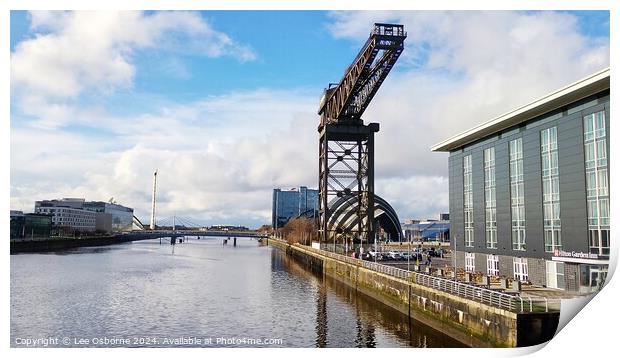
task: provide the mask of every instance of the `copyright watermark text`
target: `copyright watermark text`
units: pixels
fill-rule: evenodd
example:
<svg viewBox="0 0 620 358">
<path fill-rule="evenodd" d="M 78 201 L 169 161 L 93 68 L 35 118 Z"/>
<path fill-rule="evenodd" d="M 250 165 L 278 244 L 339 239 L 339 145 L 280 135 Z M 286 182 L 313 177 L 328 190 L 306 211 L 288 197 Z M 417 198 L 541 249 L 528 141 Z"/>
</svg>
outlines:
<svg viewBox="0 0 620 358">
<path fill-rule="evenodd" d="M 202 347 L 217 346 L 221 347 L 248 346 L 281 346 L 284 340 L 280 338 L 250 337 L 207 337 L 185 336 L 176 336 L 174 337 L 17 337 L 12 339 L 12 346 L 15 347 L 122 347 L 145 347 L 149 346 L 158 347 Z"/>
</svg>

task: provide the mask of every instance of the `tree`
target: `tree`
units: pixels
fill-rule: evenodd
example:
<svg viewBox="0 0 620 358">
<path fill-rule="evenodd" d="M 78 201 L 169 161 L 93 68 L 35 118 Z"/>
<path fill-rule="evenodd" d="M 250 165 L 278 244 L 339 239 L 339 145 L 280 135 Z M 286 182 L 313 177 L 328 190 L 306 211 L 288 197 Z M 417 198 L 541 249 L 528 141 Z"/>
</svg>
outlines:
<svg viewBox="0 0 620 358">
<path fill-rule="evenodd" d="M 289 221 L 282 229 L 282 233 L 288 243 L 302 243 L 308 245 L 312 241 L 317 239 L 318 235 L 317 228 L 312 219 L 304 218 L 297 218 Z"/>
</svg>

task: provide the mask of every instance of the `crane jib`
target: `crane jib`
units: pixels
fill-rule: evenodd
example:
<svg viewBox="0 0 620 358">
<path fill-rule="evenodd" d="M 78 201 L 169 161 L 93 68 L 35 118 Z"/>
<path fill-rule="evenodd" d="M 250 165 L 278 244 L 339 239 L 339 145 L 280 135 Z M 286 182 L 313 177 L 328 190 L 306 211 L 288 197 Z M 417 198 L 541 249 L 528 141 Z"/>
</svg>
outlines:
<svg viewBox="0 0 620 358">
<path fill-rule="evenodd" d="M 387 76 L 400 55 L 404 47 L 404 40 L 407 36 L 403 25 L 377 23 L 374 28 L 364 46 L 358 54 L 353 62 L 347 69 L 344 76 L 337 86 L 328 88 L 321 99 L 319 113 L 321 117 L 321 124 L 334 123 L 359 122 L 363 113 L 376 93 L 378 89 Z"/>
</svg>

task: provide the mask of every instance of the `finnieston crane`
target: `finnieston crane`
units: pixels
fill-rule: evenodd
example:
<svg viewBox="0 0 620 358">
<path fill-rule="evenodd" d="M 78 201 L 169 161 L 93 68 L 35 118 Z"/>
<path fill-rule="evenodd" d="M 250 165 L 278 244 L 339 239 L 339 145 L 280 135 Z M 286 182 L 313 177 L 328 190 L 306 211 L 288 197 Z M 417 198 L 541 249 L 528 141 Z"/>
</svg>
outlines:
<svg viewBox="0 0 620 358">
<path fill-rule="evenodd" d="M 374 218 L 374 133 L 379 132 L 379 123 L 364 124 L 361 117 L 404 49 L 404 41 L 407 36 L 403 25 L 376 23 L 367 41 L 338 84 L 330 84 L 322 96 L 318 113 L 320 117 L 319 134 L 319 231 L 321 242 L 335 241 L 337 236 L 344 235 L 347 239 L 356 233 L 346 232 L 341 228 L 346 227 L 345 222 L 328 225 L 334 212 L 336 201 L 342 198 L 357 197 L 357 203 L 355 210 L 347 215 L 345 221 L 357 220 L 357 237 L 361 240 L 369 240 L 375 237 Z"/>
</svg>

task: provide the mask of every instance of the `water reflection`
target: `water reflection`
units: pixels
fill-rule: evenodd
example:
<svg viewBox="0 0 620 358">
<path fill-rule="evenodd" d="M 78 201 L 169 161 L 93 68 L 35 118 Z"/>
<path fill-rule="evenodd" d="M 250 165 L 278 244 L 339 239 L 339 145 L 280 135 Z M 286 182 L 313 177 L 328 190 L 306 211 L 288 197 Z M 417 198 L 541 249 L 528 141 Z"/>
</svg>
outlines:
<svg viewBox="0 0 620 358">
<path fill-rule="evenodd" d="M 316 347 L 327 347 L 327 325 L 328 321 L 327 312 L 327 296 L 326 289 L 324 285 L 318 285 L 317 300 L 316 331 Z"/>
<path fill-rule="evenodd" d="M 395 310 L 365 295 L 329 276 L 316 275 L 288 256 L 275 249 L 272 253 L 272 267 L 310 283 L 313 288 L 315 303 L 315 347 L 385 347 L 386 340 L 391 342 L 389 346 L 396 347 L 466 347 L 462 343 Z"/>
<path fill-rule="evenodd" d="M 335 280 L 312 273 L 277 249 L 259 245 L 255 240 L 237 239 L 237 247 L 222 245 L 221 238 L 202 238 L 174 246 L 154 240 L 105 247 L 73 249 L 54 254 L 23 254 L 11 256 L 11 346 L 16 346 L 14 338 L 59 337 L 148 337 L 165 338 L 185 336 L 213 338 L 213 344 L 200 344 L 205 347 L 222 346 L 253 346 L 245 343 L 214 343 L 217 337 L 275 338 L 283 340 L 267 345 L 275 347 L 386 347 L 418 346 L 427 347 L 460 346 L 457 342 L 429 328 L 410 322 L 408 317 L 386 307 Z M 184 346 L 173 343 L 156 346 Z M 140 342 L 123 346 L 140 346 Z"/>
</svg>

